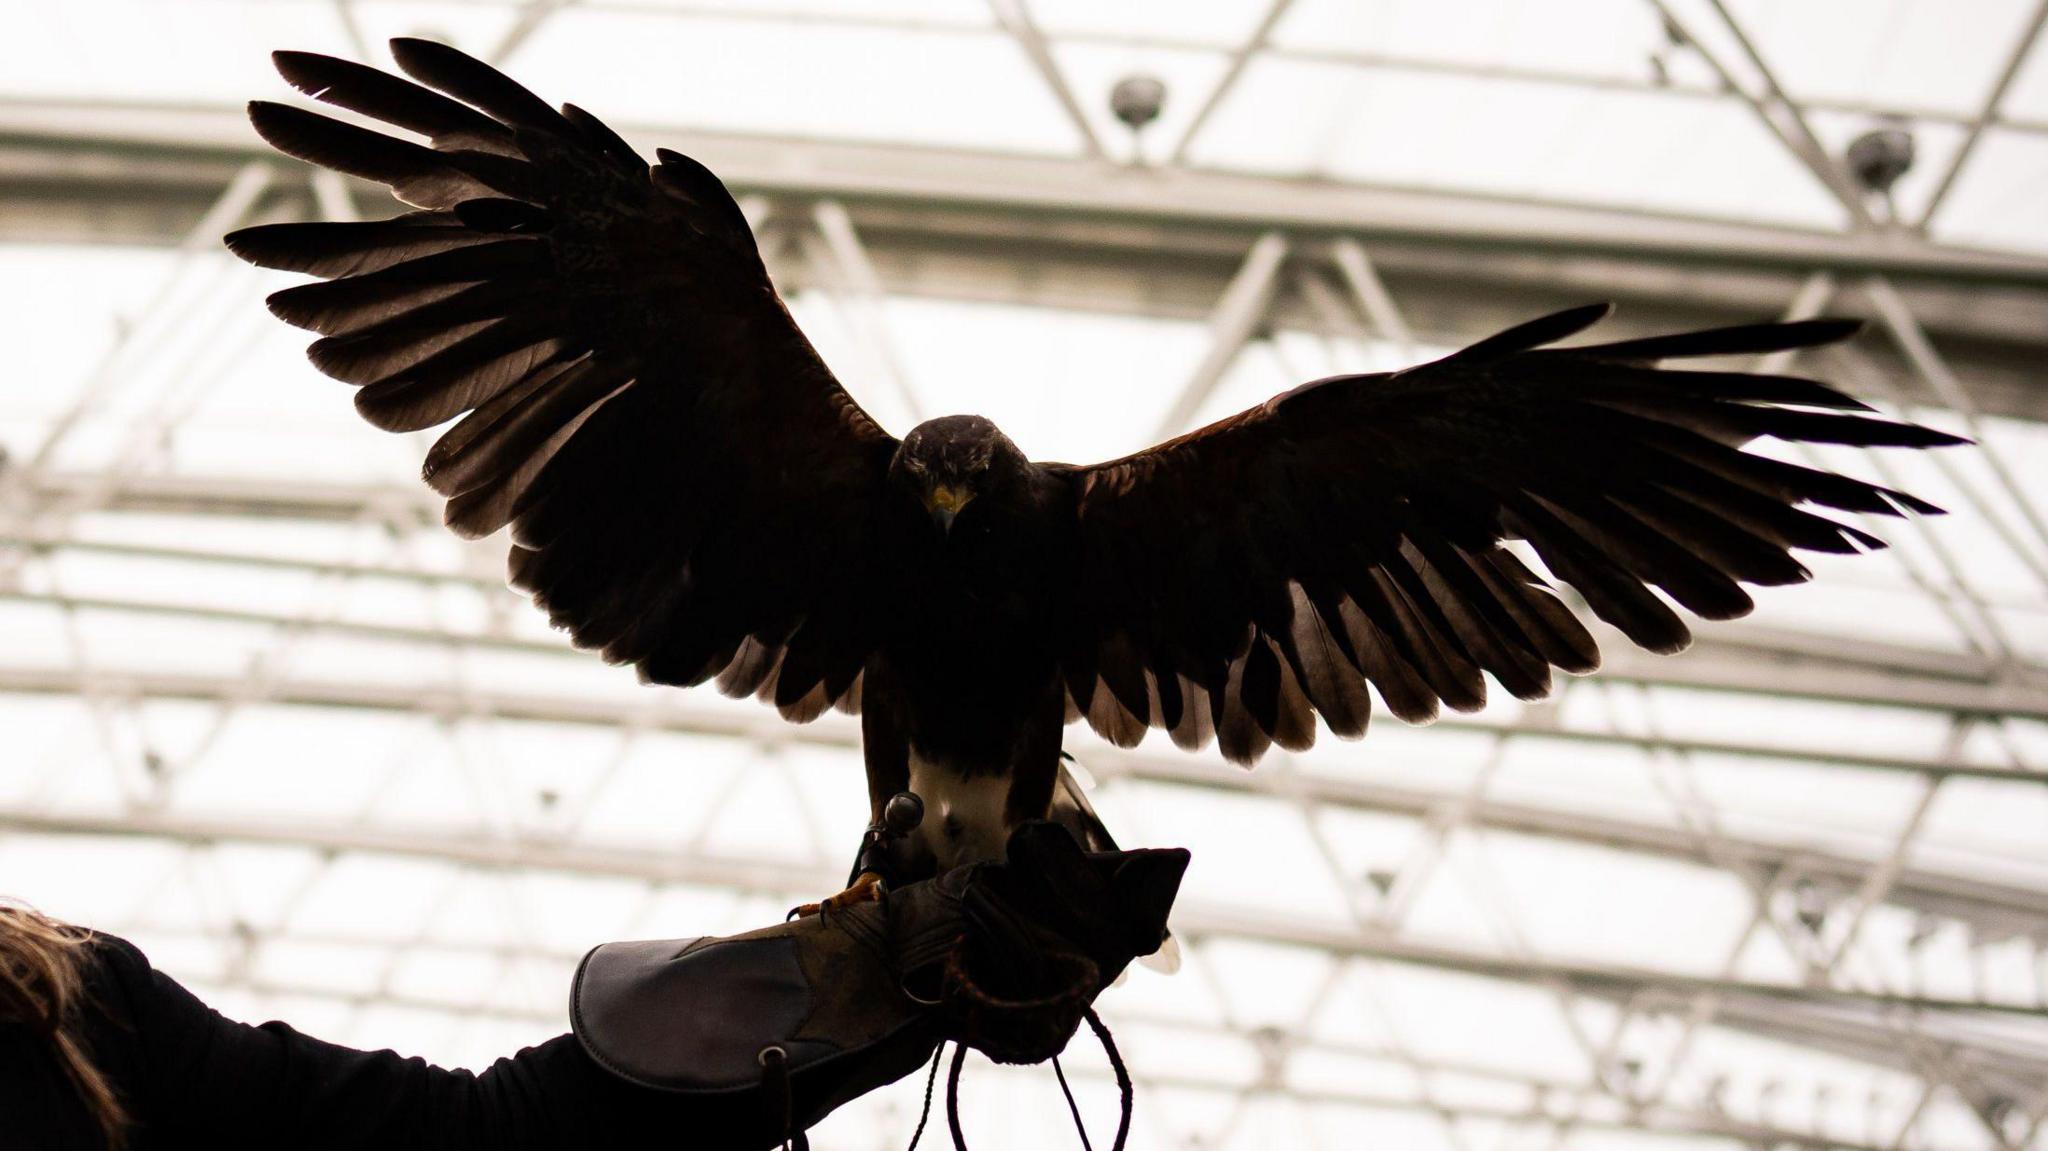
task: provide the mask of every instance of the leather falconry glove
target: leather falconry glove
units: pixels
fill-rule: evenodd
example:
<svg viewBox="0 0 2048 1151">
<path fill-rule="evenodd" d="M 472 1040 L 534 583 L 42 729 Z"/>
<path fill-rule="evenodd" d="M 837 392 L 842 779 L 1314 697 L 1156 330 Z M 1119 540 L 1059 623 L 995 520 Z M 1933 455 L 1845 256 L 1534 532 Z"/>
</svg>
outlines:
<svg viewBox="0 0 2048 1151">
<path fill-rule="evenodd" d="M 1181 849 L 1085 853 L 1059 825 L 1033 821 L 1014 831 L 1003 860 L 971 865 L 891 891 L 876 901 L 729 937 L 609 943 L 591 950 L 578 969 L 571 992 L 572 1029 L 594 1062 L 642 1087 L 701 1097 L 708 1123 L 736 1134 L 741 1146 L 768 1146 L 796 1137 L 841 1104 L 917 1070 L 943 1039 L 957 1040 L 1003 1062 L 1038 1062 L 1061 1052 L 1094 999 L 1132 959 L 1158 949 L 1189 854 Z"/>
</svg>

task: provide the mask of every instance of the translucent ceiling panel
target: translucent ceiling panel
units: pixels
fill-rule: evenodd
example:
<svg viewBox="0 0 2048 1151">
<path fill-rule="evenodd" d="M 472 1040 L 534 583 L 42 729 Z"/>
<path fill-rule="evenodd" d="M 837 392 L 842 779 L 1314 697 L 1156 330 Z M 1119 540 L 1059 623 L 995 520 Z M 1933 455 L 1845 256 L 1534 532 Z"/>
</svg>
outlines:
<svg viewBox="0 0 2048 1151">
<path fill-rule="evenodd" d="M 1914 1080 L 1906 1075 L 1725 1028 L 1708 1027 L 1690 1034 L 1687 1061 L 1678 1069 L 1673 1085 L 1677 1098 L 1705 1105 L 1738 1120 L 1800 1130 L 1816 1129 L 1840 1139 L 1863 1142 L 1875 1132 L 1897 1131 L 1916 1095 Z M 1933 1146 L 1981 1147 L 1979 1138 Z M 1682 1023 L 1673 1018 L 1667 1026 L 1674 1038 Z"/>
<path fill-rule="evenodd" d="M 1278 394 L 1306 382 L 1337 374 L 1395 371 L 1441 357 L 1455 349 L 1423 343 L 1407 349 L 1386 341 L 1321 336 L 1304 332 L 1280 330 L 1246 344 L 1186 424 L 1175 432 L 1191 430 L 1265 402 Z"/>
<path fill-rule="evenodd" d="M 1175 0 L 1120 0 L 1111 4 L 1095 0 L 1030 0 L 1028 7 L 1036 23 L 1050 36 L 1071 35 L 1139 41 L 1154 39 L 1210 44 L 1231 49 L 1245 43 L 1272 4 L 1272 0 L 1209 0 L 1197 5 Z"/>
<path fill-rule="evenodd" d="M 995 22 L 987 5 L 963 4 L 955 0 L 610 0 L 613 7 L 774 18 L 801 16 L 832 18 L 853 22 L 870 21 L 934 25 L 989 26 Z"/>
<path fill-rule="evenodd" d="M 1309 53 L 1354 53 L 1365 57 L 1435 62 L 1464 68 L 1500 68 L 1609 79 L 1649 80 L 1654 74 L 1651 59 L 1667 45 L 1653 6 L 1640 0 L 1571 0 L 1565 3 L 1532 4 L 1501 0 L 1447 4 L 1423 0 L 1296 0 L 1274 31 L 1275 47 Z"/>
<path fill-rule="evenodd" d="M 883 326 L 890 309 L 875 306 L 873 301 L 811 288 L 792 290 L 784 286 L 785 302 L 799 327 L 852 398 L 884 429 L 901 436 L 919 421 L 922 402 L 917 396 L 914 380 L 901 379 L 897 373 L 908 368 L 900 357 L 907 351 L 895 337 L 893 326 Z"/>
<path fill-rule="evenodd" d="M 1831 447 L 1818 454 L 1829 467 L 1872 478 L 1912 492 L 1948 510 L 1948 514 L 1909 523 L 1887 518 L 1872 524 L 1874 532 L 1893 544 L 1901 558 L 1910 558 L 1918 570 L 1939 574 L 1944 584 L 1957 582 L 1992 600 L 2035 602 L 2048 570 L 2048 541 L 2031 526 L 2021 498 L 2037 506 L 2048 496 L 2047 440 L 2040 425 L 1984 417 L 1967 424 L 1944 412 L 1918 409 L 1906 414 L 1922 423 L 1983 440 L 1990 452 L 1960 448 L 1931 452 L 1870 453 Z M 1940 542 L 1957 561 L 1952 573 L 1929 541 Z M 1872 471 L 1881 460 L 1883 473 Z"/>
<path fill-rule="evenodd" d="M 448 2 L 405 0 L 351 0 L 345 9 L 368 50 L 365 62 L 386 68 L 391 63 L 386 41 L 397 36 L 412 36 L 442 41 L 488 60 L 520 19 L 519 5 L 509 3 Z"/>
<path fill-rule="evenodd" d="M 490 563 L 484 587 L 497 587 L 501 582 L 496 547 L 465 542 L 443 533 L 415 532 L 396 538 L 382 525 L 370 522 L 328 521 L 220 514 L 167 514 L 128 512 L 98 512 L 80 514 L 73 524 L 72 540 L 84 541 L 80 550 L 158 547 L 167 550 L 195 550 L 210 557 L 251 558 L 258 564 L 283 566 L 375 563 L 379 558 L 402 557 L 411 571 L 457 575 L 488 546 Z"/>
<path fill-rule="evenodd" d="M 2048 879 L 2048 838 L 2041 833 L 2048 824 L 2048 790 L 1992 780 L 1960 779 L 1946 782 L 1928 812 L 1919 857 L 1930 863 L 2003 878 L 2010 882 L 2038 886 Z"/>
<path fill-rule="evenodd" d="M 65 0 L 64 4 L 12 0 L 0 6 L 8 30 L 0 39 L 0 91 L 11 95 L 84 99 L 238 103 L 256 93 L 274 91 L 279 83 L 268 60 L 270 51 L 285 46 L 339 54 L 353 53 L 336 4 L 270 0 Z"/>
<path fill-rule="evenodd" d="M 1670 793 L 1668 765 L 1638 747 L 1625 745 L 1605 746 L 1538 735 L 1518 736 L 1485 753 L 1493 766 L 1486 776 L 1486 794 L 1496 800 L 1556 809 L 1567 808 L 1608 816 L 1639 826 L 1676 827 L 1682 824 L 1677 798 Z M 1570 695 L 1599 690 L 1588 680 L 1567 688 Z"/>
<path fill-rule="evenodd" d="M 1902 773 L 1861 771 L 1837 765 L 1820 765 L 1767 757 L 1697 754 L 1667 758 L 1666 785 L 1710 805 L 1725 833 L 1766 842 L 1805 845 L 1861 858 L 1881 858 L 1904 828 L 1925 790 L 1921 780 Z"/>
<path fill-rule="evenodd" d="M 1704 976 L 1713 975 L 1751 913 L 1751 899 L 1740 881 L 1725 871 L 1669 860 L 1653 859 L 1589 845 L 1494 831 L 1483 834 L 1453 837 L 1445 865 L 1490 906 L 1496 918 L 1512 926 L 1512 935 L 1484 943 L 1485 950 L 1529 948 L 1540 954 L 1575 958 L 1587 962 L 1651 968 Z"/>
<path fill-rule="evenodd" d="M 1972 0 L 1961 7 L 1950 0 L 1812 0 L 1801 3 L 1777 3 L 1770 0 L 1731 0 L 1729 7 L 1789 95 L 1963 115 L 1975 115 L 2035 5 L 2034 0 Z M 1692 4 L 1687 9 L 1707 10 L 1705 4 Z"/>
<path fill-rule="evenodd" d="M 1828 556 L 1828 563 L 1803 554 L 1799 559 L 1817 573 L 1812 584 L 1749 589 L 1756 608 L 1744 622 L 1759 627 L 1856 636 L 1884 643 L 1962 654 L 1975 650 L 1955 618 L 1921 588 L 1908 585 L 1872 586 L 1873 569 L 1888 562 L 1882 557 L 1857 556 L 1860 568 Z M 1695 633 L 1710 636 L 1744 626 L 1702 623 Z"/>
<path fill-rule="evenodd" d="M 1133 843 L 1182 844 L 1195 853 L 1182 890 L 1209 906 L 1223 906 L 1261 915 L 1301 915 L 1323 922 L 1342 922 L 1346 906 L 1342 892 L 1336 886 L 1299 809 L 1277 798 L 1214 793 L 1172 785 L 1132 785 L 1133 805 L 1143 819 L 1124 836 Z M 1271 877 L 1285 875 L 1288 881 L 1276 885 Z"/>
<path fill-rule="evenodd" d="M 207 816 L 339 816 L 367 811 L 375 802 L 382 783 L 418 750 L 426 721 L 416 717 L 307 708 L 264 706 L 230 715 L 204 756 L 178 773 L 168 810 Z M 288 765 L 279 760 L 278 747 L 295 746 Z M 304 746 L 289 744 L 289 740 L 306 740 Z"/>
<path fill-rule="evenodd" d="M 309 571 L 208 565 L 201 567 L 169 559 L 64 550 L 41 561 L 43 579 L 35 581 L 30 588 L 83 598 L 282 613 L 311 610 L 321 594 L 317 578 Z"/>
<path fill-rule="evenodd" d="M 1078 150 L 1078 137 L 1028 59 L 1012 39 L 997 32 L 962 29 L 929 30 L 756 20 L 568 7 L 551 16 L 509 59 L 506 68 L 549 100 L 574 102 L 615 124 L 656 124 L 791 136 L 835 137 L 1009 151 L 1065 153 Z"/>
<path fill-rule="evenodd" d="M 1158 424 L 1208 345 L 1206 326 L 1184 321 L 1129 318 L 924 299 L 895 299 L 887 306 L 892 329 L 924 417 L 972 411 L 993 419 L 1030 457 L 1085 463 L 1113 458 L 1150 447 Z M 873 388 L 856 388 L 863 397 Z"/>
<path fill-rule="evenodd" d="M 2037 124 L 2048 119 L 2048 36 L 2037 36 L 2005 96 L 2000 108 L 2002 115 L 2008 118 L 2032 120 Z"/>
<path fill-rule="evenodd" d="M 1576 1038 L 1560 997 L 1553 990 L 1448 971 L 1388 963 L 1367 966 L 1389 1023 L 1417 1058 L 1464 1068 L 1520 1075 L 1551 1081 L 1580 1082 L 1587 1077 L 1588 1054 Z"/>
<path fill-rule="evenodd" d="M 97 394 L 118 383 L 120 365 L 107 359 L 124 327 L 133 325 L 150 299 L 166 292 L 166 279 L 177 273 L 178 257 L 160 250 L 0 245 L 0 283 L 37 285 L 34 292 L 10 292 L 7 309 L 0 313 L 0 341 L 8 347 L 15 366 L 0 383 L 0 446 L 19 458 L 30 458 L 38 451 L 47 428 L 71 408 L 89 382 Z"/>
<path fill-rule="evenodd" d="M 1409 72 L 1363 71 L 1333 65 L 1261 58 L 1253 63 L 1194 147 L 1194 159 L 1208 165 L 1416 187 L 1434 187 L 1747 219 L 1811 227 L 1836 227 L 1843 217 L 1839 206 L 1742 104 L 1673 93 L 1603 91 L 1556 84 Z"/>
<path fill-rule="evenodd" d="M 1999 249 L 2048 253 L 2048 198 L 2041 191 L 2048 183 L 2048 136 L 1993 128 L 1985 133 L 1932 226 L 1936 237 L 1948 242 Z"/>
</svg>

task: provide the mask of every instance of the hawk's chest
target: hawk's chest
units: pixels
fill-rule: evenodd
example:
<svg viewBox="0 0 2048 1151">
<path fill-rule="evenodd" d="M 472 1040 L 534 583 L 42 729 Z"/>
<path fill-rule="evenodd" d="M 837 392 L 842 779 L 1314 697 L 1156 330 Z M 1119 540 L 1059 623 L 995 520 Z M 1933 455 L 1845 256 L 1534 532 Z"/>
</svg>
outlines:
<svg viewBox="0 0 2048 1151">
<path fill-rule="evenodd" d="M 994 513 L 971 520 L 971 505 L 950 536 L 929 535 L 907 551 L 903 585 L 907 594 L 901 606 L 922 634 L 982 644 L 1007 645 L 1042 635 L 1056 622 L 1063 566 L 1057 557 L 1063 552 L 1038 525 L 1023 517 Z"/>
<path fill-rule="evenodd" d="M 928 759 L 914 745 L 910 754 L 910 788 L 925 804 L 925 817 L 913 834 L 934 857 L 942 871 L 970 862 L 1000 857 L 1007 839 L 1006 804 L 1011 784 L 1010 773 L 977 772 L 969 774 Z"/>
</svg>

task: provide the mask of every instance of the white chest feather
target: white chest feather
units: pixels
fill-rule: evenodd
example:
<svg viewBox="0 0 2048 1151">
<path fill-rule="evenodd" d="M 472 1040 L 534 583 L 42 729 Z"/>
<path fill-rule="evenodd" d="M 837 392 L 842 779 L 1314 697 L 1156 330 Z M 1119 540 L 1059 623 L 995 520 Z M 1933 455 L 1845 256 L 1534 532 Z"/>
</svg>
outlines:
<svg viewBox="0 0 2048 1151">
<path fill-rule="evenodd" d="M 970 779 L 920 758 L 913 750 L 910 759 L 910 789 L 925 803 L 925 816 L 916 833 L 944 871 L 965 863 L 1000 857 L 1007 838 L 1005 811 L 1011 782 L 1005 775 L 979 774 Z"/>
</svg>

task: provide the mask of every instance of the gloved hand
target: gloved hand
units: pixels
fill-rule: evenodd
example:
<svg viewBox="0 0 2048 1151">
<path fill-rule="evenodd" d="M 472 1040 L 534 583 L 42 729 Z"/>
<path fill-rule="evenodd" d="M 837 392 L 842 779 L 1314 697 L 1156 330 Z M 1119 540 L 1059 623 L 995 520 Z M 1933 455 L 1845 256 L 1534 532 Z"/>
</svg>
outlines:
<svg viewBox="0 0 2048 1151">
<path fill-rule="evenodd" d="M 1156 951 L 1167 935 L 1167 917 L 1190 856 L 1183 848 L 1085 854 L 1064 827 L 1038 820 L 1014 830 L 1003 861 L 979 865 L 960 896 L 966 929 L 948 958 L 941 998 L 948 1017 L 948 1035 L 1004 1063 L 1037 1063 L 1058 1054 L 1077 1029 L 1086 1009 L 1134 958 Z"/>
<path fill-rule="evenodd" d="M 1165 850 L 1083 854 L 1065 829 L 1037 822 L 1015 831 L 1003 861 L 971 865 L 890 892 L 880 900 L 731 937 L 611 943 L 587 954 L 571 988 L 572 1027 L 597 1064 L 640 1086 L 701 1096 L 748 1145 L 770 1145 L 796 1135 L 841 1104 L 917 1070 L 942 1039 L 956 1039 L 1007 1063 L 1041 1061 L 1062 1049 L 1090 1003 L 1132 958 L 1156 950 L 1189 853 Z"/>
</svg>

